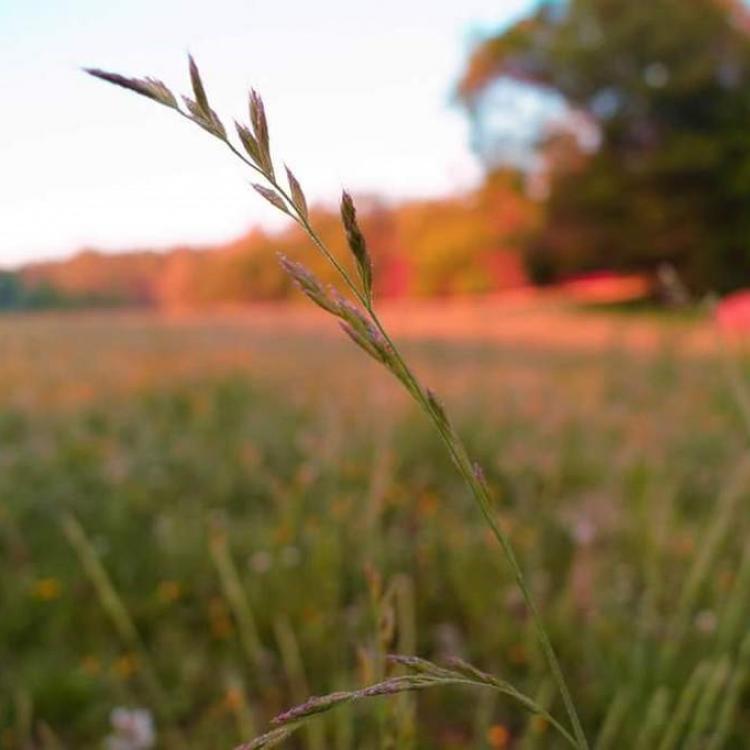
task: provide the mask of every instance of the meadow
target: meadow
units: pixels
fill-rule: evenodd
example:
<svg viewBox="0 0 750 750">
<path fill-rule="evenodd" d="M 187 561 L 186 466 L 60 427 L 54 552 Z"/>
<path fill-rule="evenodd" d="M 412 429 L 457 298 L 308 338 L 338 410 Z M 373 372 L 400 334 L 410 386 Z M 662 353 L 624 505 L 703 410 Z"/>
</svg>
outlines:
<svg viewBox="0 0 750 750">
<path fill-rule="evenodd" d="M 509 680 L 560 716 L 561 707 L 512 579 L 457 474 L 425 420 L 391 380 L 327 321 L 305 309 L 260 307 L 244 312 L 169 319 L 132 314 L 8 316 L 0 321 L 3 361 L 0 376 L 0 747 L 12 750 L 102 747 L 113 707 L 140 706 L 154 713 L 159 748 L 230 748 L 264 730 L 271 716 L 307 696 L 367 684 L 386 674 L 385 653 L 414 653 L 438 662 L 454 654 Z M 745 748 L 750 735 L 749 644 L 750 588 L 748 421 L 743 419 L 745 366 L 740 350 L 723 356 L 709 324 L 697 319 L 586 312 L 521 298 L 510 304 L 410 304 L 385 310 L 386 319 L 423 379 L 441 395 L 497 497 L 497 513 L 516 546 L 596 749 Z M 448 688 L 344 707 L 310 724 L 289 746 L 310 750 L 366 748 L 563 748 L 550 726 L 490 692 Z"/>
</svg>

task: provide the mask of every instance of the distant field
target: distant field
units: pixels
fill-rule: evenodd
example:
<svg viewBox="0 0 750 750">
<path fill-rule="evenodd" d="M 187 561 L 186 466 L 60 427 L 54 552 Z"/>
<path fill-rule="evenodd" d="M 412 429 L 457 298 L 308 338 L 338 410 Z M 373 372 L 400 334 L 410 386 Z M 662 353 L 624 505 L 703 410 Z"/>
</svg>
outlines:
<svg viewBox="0 0 750 750">
<path fill-rule="evenodd" d="M 382 674 L 384 652 L 401 650 L 439 660 L 454 653 L 507 678 L 561 713 L 513 585 L 442 448 L 397 388 L 327 322 L 303 309 L 265 307 L 237 314 L 161 319 L 129 314 L 1 318 L 0 388 L 0 748 L 100 748 L 113 706 L 147 706 L 155 715 L 161 748 L 230 748 L 263 728 L 274 713 L 305 696 L 362 684 Z M 675 715 L 691 673 L 702 697 L 689 710 L 674 747 L 745 748 L 750 731 L 750 703 L 743 670 L 750 670 L 750 586 L 748 430 L 736 397 L 749 375 L 739 350 L 722 362 L 711 326 L 699 321 L 576 311 L 521 296 L 506 302 L 400 305 L 385 314 L 419 371 L 443 396 L 498 497 L 498 511 L 522 556 L 592 736 L 606 720 L 615 728 L 612 748 L 651 748 Z M 363 748 L 562 748 L 546 727 L 493 696 L 447 690 L 338 711 L 298 737 L 298 746 L 311 750 Z"/>
</svg>

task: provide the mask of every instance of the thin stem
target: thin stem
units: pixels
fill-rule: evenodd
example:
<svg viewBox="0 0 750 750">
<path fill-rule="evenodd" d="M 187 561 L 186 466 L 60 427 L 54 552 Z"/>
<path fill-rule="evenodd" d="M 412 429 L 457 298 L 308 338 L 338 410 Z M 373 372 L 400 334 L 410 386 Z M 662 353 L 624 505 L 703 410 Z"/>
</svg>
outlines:
<svg viewBox="0 0 750 750">
<path fill-rule="evenodd" d="M 354 296 L 366 311 L 378 331 L 386 342 L 399 368 L 405 386 L 432 421 L 458 470 L 468 487 L 494 537 L 500 545 L 521 593 L 534 625 L 535 631 L 571 723 L 577 746 L 582 750 L 588 750 L 589 746 L 558 659 L 515 553 L 509 537 L 499 526 L 492 511 L 492 499 L 485 483 L 473 465 L 463 442 L 459 436 L 436 411 L 425 389 L 409 367 L 375 311 L 372 301 L 358 286 L 344 267 L 331 252 L 305 216 L 297 207 L 288 192 L 281 186 L 273 175 L 267 174 L 237 149 L 228 139 L 217 136 L 235 156 L 260 175 L 283 197 L 289 209 L 287 213 L 305 232 L 316 247 L 333 266 Z M 186 119 L 192 119 L 184 113 L 180 112 Z"/>
<path fill-rule="evenodd" d="M 576 739 L 582 750 L 589 747 L 555 651 L 549 638 L 509 538 L 497 524 L 491 509 L 491 498 L 485 484 L 477 476 L 462 440 L 455 431 L 446 428 L 441 419 L 435 412 L 423 387 L 406 362 L 379 318 L 371 302 L 364 297 L 348 276 L 334 259 L 336 267 L 367 311 L 376 327 L 389 346 L 407 380 L 407 389 L 414 395 L 437 429 L 454 462 L 469 488 L 494 536 L 499 543 L 521 592 L 535 627 L 536 633 L 570 719 Z M 302 224 L 317 247 L 325 251 L 326 257 L 331 257 L 322 241 L 304 218 Z"/>
<path fill-rule="evenodd" d="M 441 419 L 435 412 L 423 387 L 403 358 L 400 352 L 385 328 L 370 301 L 365 298 L 334 258 L 335 266 L 367 311 L 379 332 L 387 342 L 407 381 L 407 387 L 433 422 L 458 469 L 468 486 L 494 536 L 499 543 L 521 592 L 535 627 L 536 633 L 570 719 L 578 745 L 584 750 L 589 747 L 573 701 L 557 657 L 512 546 L 510 539 L 497 524 L 491 509 L 491 499 L 487 487 L 477 476 L 462 440 L 453 430 L 446 429 Z M 332 257 L 317 234 L 301 216 L 302 225 L 316 246 L 323 250 L 327 257 Z"/>
<path fill-rule="evenodd" d="M 372 308 L 368 308 L 373 321 L 392 349 L 400 365 L 408 376 L 419 396 L 420 403 L 434 424 L 479 507 L 484 518 L 501 547 L 523 597 L 534 624 L 537 636 L 561 696 L 572 725 L 579 746 L 585 750 L 588 746 L 575 706 L 557 657 L 514 551 L 510 538 L 502 530 L 495 519 L 491 506 L 492 500 L 487 487 L 473 467 L 462 440 L 452 429 L 447 429 L 425 395 L 420 384 L 403 359 Z"/>
<path fill-rule="evenodd" d="M 488 688 L 514 699 L 532 714 L 541 717 L 557 730 L 562 737 L 573 747 L 578 747 L 579 743 L 570 733 L 567 729 L 560 724 L 554 717 L 534 700 L 514 689 L 511 690 L 491 683 L 483 683 L 468 679 L 452 678 L 440 682 L 437 684 L 453 685 L 473 687 Z"/>
</svg>

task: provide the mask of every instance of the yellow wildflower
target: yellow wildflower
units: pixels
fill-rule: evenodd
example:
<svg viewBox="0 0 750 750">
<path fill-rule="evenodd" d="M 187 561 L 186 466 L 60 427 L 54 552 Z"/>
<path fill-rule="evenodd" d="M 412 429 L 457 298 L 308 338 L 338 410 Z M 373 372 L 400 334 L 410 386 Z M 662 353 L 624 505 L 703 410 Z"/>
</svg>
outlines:
<svg viewBox="0 0 750 750">
<path fill-rule="evenodd" d="M 58 579 L 51 577 L 47 577 L 39 579 L 35 582 L 32 588 L 32 596 L 37 599 L 43 601 L 50 601 L 59 598 L 62 591 L 62 587 Z"/>
<path fill-rule="evenodd" d="M 504 748 L 508 747 L 510 740 L 510 732 L 505 726 L 498 724 L 489 727 L 487 734 L 487 740 L 491 748 L 498 750 Z"/>
</svg>

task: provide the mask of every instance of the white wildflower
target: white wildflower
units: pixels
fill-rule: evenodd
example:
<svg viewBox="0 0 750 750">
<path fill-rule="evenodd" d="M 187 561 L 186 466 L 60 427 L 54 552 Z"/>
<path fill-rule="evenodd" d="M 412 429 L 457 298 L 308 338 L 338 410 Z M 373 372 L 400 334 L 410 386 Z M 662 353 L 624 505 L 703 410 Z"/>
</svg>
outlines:
<svg viewBox="0 0 750 750">
<path fill-rule="evenodd" d="M 132 709 L 117 707 L 111 713 L 110 720 L 114 731 L 106 739 L 106 750 L 147 750 L 154 746 L 156 737 L 153 719 L 151 713 L 146 709 Z"/>
</svg>

